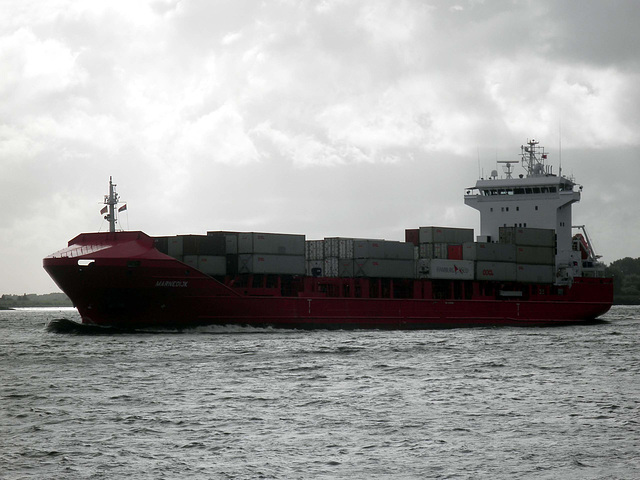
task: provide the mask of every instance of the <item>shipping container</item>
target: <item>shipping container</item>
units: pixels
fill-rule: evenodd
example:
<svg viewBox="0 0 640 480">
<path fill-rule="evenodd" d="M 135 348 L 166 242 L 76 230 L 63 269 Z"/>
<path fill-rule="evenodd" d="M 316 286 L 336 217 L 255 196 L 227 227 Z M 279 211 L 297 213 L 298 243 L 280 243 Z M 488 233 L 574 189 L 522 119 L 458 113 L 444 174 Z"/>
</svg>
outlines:
<svg viewBox="0 0 640 480">
<path fill-rule="evenodd" d="M 183 255 L 225 255 L 226 251 L 226 242 L 224 236 L 194 235 L 183 235 Z"/>
<path fill-rule="evenodd" d="M 516 281 L 516 264 L 513 262 L 503 262 L 481 261 L 477 261 L 475 264 L 475 276 L 476 280 L 489 280 L 507 282 Z"/>
<path fill-rule="evenodd" d="M 338 259 L 338 277 L 344 277 L 349 278 L 354 276 L 354 259 Z"/>
<path fill-rule="evenodd" d="M 463 260 L 463 246 L 461 245 L 455 245 L 449 244 L 447 247 L 447 258 L 453 260 Z"/>
<path fill-rule="evenodd" d="M 168 255 L 168 237 L 155 237 L 154 240 L 154 247 L 159 251 L 164 254 Z"/>
<path fill-rule="evenodd" d="M 419 259 L 416 263 L 416 278 L 444 279 L 463 280 L 473 280 L 474 276 L 473 262 L 464 260 L 432 259 Z"/>
<path fill-rule="evenodd" d="M 225 256 L 201 255 L 184 255 L 183 260 L 184 263 L 208 275 L 222 276 L 227 274 L 227 260 Z"/>
<path fill-rule="evenodd" d="M 305 256 L 307 260 L 324 260 L 324 240 L 307 240 L 305 243 L 305 250 L 306 248 Z"/>
<path fill-rule="evenodd" d="M 198 270 L 208 275 L 217 276 L 223 276 L 227 274 L 226 267 L 226 256 L 212 255 L 198 255 Z"/>
<path fill-rule="evenodd" d="M 238 254 L 258 254 L 281 255 L 305 256 L 305 235 L 266 233 L 260 233 L 253 232 L 249 233 L 238 233 Z"/>
<path fill-rule="evenodd" d="M 305 275 L 306 268 L 304 255 L 283 255 L 261 254 L 238 254 L 238 268 L 240 274 L 252 273 L 255 274 L 280 274 Z"/>
<path fill-rule="evenodd" d="M 415 262 L 411 260 L 383 259 L 354 259 L 354 277 L 368 277 L 373 278 L 377 277 L 388 278 L 414 278 L 414 268 Z"/>
<path fill-rule="evenodd" d="M 339 277 L 339 261 L 337 257 L 328 257 L 324 259 L 324 270 L 323 274 L 327 277 Z"/>
<path fill-rule="evenodd" d="M 502 262 L 516 262 L 516 246 L 511 244 L 488 243 L 468 242 L 463 245 L 463 259 L 475 261 Z"/>
<path fill-rule="evenodd" d="M 324 260 L 306 260 L 306 276 L 319 277 L 325 276 L 324 271 Z"/>
<path fill-rule="evenodd" d="M 238 274 L 238 255 L 236 254 L 227 254 L 226 257 L 226 274 L 232 276 L 234 276 Z"/>
<path fill-rule="evenodd" d="M 415 246 L 418 246 L 420 243 L 420 230 L 418 229 L 406 229 L 405 232 L 405 242 L 411 243 Z"/>
<path fill-rule="evenodd" d="M 429 243 L 439 243 L 462 244 L 466 242 L 473 242 L 474 229 L 443 227 L 428 226 L 430 227 L 420 227 L 419 232 L 419 240 L 420 244 Z"/>
<path fill-rule="evenodd" d="M 183 263 L 184 263 L 195 269 L 199 268 L 198 267 L 198 264 L 197 255 L 186 255 L 184 256 L 183 257 Z"/>
<path fill-rule="evenodd" d="M 512 227 L 499 227 L 499 239 L 500 243 L 506 243 L 527 246 L 534 246 L 555 247 L 556 241 L 555 230 L 551 229 L 530 228 Z"/>
<path fill-rule="evenodd" d="M 353 258 L 353 245 L 354 239 L 352 238 L 338 237 L 324 238 L 324 247 L 325 245 L 324 254 L 325 258 L 330 257 L 342 258 L 349 259 Z"/>
<path fill-rule="evenodd" d="M 206 236 L 217 237 L 221 237 L 225 239 L 226 249 L 227 254 L 238 254 L 238 232 L 228 231 L 208 231 Z"/>
<path fill-rule="evenodd" d="M 424 243 L 419 245 L 420 251 L 419 258 L 434 259 L 448 259 L 448 244 L 444 243 Z"/>
<path fill-rule="evenodd" d="M 168 255 L 175 258 L 182 258 L 183 254 L 183 236 L 173 236 L 168 238 Z"/>
<path fill-rule="evenodd" d="M 553 265 L 555 264 L 555 248 L 551 247 L 529 246 L 516 245 L 516 262 L 520 264 Z"/>
<path fill-rule="evenodd" d="M 414 246 L 410 243 L 394 241 L 358 239 L 353 242 L 354 247 L 353 254 L 354 258 L 398 259 L 412 260 L 414 255 Z"/>
<path fill-rule="evenodd" d="M 517 264 L 517 273 L 516 278 L 518 282 L 529 283 L 553 283 L 555 280 L 555 267 L 548 265 L 539 265 Z"/>
</svg>

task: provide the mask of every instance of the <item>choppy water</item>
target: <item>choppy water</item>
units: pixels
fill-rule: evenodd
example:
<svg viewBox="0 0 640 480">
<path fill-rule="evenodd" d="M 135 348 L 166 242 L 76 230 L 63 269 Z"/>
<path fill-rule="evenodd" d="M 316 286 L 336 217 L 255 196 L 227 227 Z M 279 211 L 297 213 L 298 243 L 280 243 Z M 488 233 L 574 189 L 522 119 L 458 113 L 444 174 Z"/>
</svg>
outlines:
<svg viewBox="0 0 640 480">
<path fill-rule="evenodd" d="M 28 310 L 0 312 L 0 478 L 135 479 L 353 478 L 620 479 L 640 478 L 640 307 L 613 307 L 606 324 L 548 329 L 494 328 L 404 332 L 374 331 L 291 331 L 211 328 L 179 333 L 147 333 L 94 336 L 50 333 L 44 328 L 49 320 L 62 317 L 79 320 L 76 310 Z"/>
</svg>

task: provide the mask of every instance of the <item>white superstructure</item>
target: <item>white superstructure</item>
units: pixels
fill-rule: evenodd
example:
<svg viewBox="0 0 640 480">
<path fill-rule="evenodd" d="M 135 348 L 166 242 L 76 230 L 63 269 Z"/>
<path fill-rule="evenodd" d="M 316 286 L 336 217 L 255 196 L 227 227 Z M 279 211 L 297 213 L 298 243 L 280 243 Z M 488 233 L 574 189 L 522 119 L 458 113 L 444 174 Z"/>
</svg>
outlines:
<svg viewBox="0 0 640 480">
<path fill-rule="evenodd" d="M 572 216 L 571 205 L 580 201 L 582 187 L 577 185 L 571 178 L 552 173 L 552 167 L 545 164 L 547 154 L 537 141 L 531 140 L 525 145 L 521 146 L 521 162 L 512 161 L 504 162 L 506 176 L 499 178 L 496 170 L 492 171 L 490 178 L 478 180 L 475 186 L 467 189 L 464 203 L 480 211 L 481 220 L 479 241 L 498 242 L 500 227 L 518 227 L 552 229 L 556 231 L 556 267 L 560 284 L 569 281 L 574 277 L 583 275 L 583 267 L 590 267 L 597 261 L 589 245 L 589 261 L 585 263 L 580 251 L 575 248 L 572 232 Z M 520 162 L 526 173 L 513 177 L 512 166 Z"/>
</svg>

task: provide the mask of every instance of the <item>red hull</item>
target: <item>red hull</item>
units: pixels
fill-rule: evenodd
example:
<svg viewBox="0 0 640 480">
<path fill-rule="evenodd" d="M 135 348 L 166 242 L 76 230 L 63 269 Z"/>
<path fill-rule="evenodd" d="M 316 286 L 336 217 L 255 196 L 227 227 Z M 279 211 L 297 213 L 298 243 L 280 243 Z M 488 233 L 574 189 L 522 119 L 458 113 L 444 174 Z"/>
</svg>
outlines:
<svg viewBox="0 0 640 480">
<path fill-rule="evenodd" d="M 85 323 L 123 328 L 182 328 L 200 325 L 246 325 L 264 327 L 312 329 L 317 328 L 340 329 L 372 328 L 383 329 L 415 329 L 493 326 L 545 326 L 593 321 L 610 309 L 613 297 L 613 286 L 610 278 L 577 278 L 571 287 L 554 289 L 550 286 L 526 287 L 527 294 L 520 298 L 500 298 L 496 294 L 482 295 L 484 282 L 465 282 L 463 297 L 433 298 L 430 280 L 412 280 L 411 298 L 355 298 L 351 296 L 327 296 L 313 288 L 323 279 L 296 278 L 298 289 L 284 293 L 282 289 L 234 287 L 232 283 L 216 280 L 156 250 L 152 238 L 141 232 L 120 232 L 99 234 L 82 234 L 69 242 L 69 247 L 44 259 L 44 267 L 61 289 L 71 298 Z M 338 279 L 324 279 L 328 283 Z"/>
</svg>

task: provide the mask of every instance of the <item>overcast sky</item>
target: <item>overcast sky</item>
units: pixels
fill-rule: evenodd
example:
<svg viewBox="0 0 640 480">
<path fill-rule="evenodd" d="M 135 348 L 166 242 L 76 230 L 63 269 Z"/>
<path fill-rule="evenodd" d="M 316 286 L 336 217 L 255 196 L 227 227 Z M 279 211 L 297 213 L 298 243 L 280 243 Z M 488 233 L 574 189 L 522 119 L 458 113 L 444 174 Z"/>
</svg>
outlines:
<svg viewBox="0 0 640 480">
<path fill-rule="evenodd" d="M 245 1 L 175 0 L 131 1 L 0 0 L 0 293 L 45 293 L 58 290 L 41 266 L 43 257 L 61 248 L 78 233 L 108 229 L 99 212 L 111 174 L 129 211 L 119 219 L 122 227 L 152 234 L 204 233 L 216 229 L 305 233 L 310 240 L 327 236 L 355 236 L 404 240 L 404 228 L 437 225 L 479 228 L 479 213 L 463 204 L 464 189 L 496 167 L 495 160 L 517 160 L 521 144 L 533 137 L 545 145 L 557 170 L 561 143 L 563 171 L 584 186 L 582 201 L 574 207 L 574 224 L 585 224 L 597 250 L 607 263 L 626 256 L 640 257 L 640 193 L 640 1 L 616 1 L 458 1 L 407 0 Z"/>
</svg>

